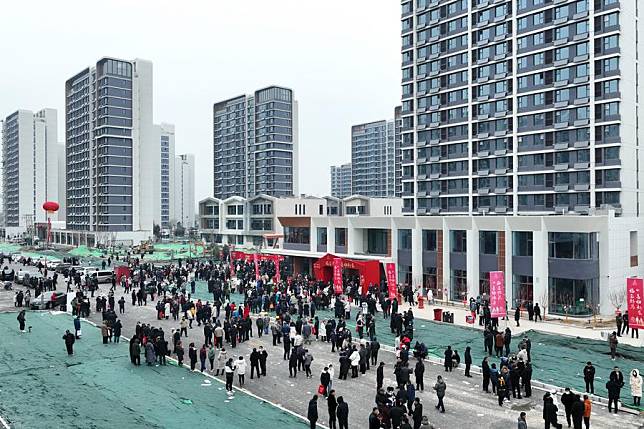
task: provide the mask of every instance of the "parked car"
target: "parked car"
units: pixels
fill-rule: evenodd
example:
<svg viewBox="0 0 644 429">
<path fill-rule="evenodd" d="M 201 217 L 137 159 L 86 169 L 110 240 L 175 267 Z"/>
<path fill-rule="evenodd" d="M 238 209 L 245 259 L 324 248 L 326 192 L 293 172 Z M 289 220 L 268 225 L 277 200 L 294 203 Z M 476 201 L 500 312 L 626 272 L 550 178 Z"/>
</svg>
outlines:
<svg viewBox="0 0 644 429">
<path fill-rule="evenodd" d="M 29 272 L 20 270 L 20 271 L 17 272 L 15 278 L 15 282 L 19 284 L 23 284 L 24 278 L 27 273 Z"/>
<path fill-rule="evenodd" d="M 70 271 L 72 267 L 72 265 L 68 263 L 60 263 L 55 267 L 55 272 L 64 275 L 64 276 L 68 276 Z"/>
<path fill-rule="evenodd" d="M 98 283 L 110 283 L 112 279 L 113 273 L 114 275 L 113 271 L 109 270 L 99 270 L 92 274 L 92 277 L 96 276 L 97 277 Z"/>
<path fill-rule="evenodd" d="M 61 261 L 55 260 L 47 260 L 46 264 L 47 268 L 51 270 L 55 270 L 60 263 L 61 265 Z"/>
<path fill-rule="evenodd" d="M 43 292 L 42 294 L 30 301 L 30 309 L 35 310 L 44 310 L 56 308 L 67 305 L 67 293 L 58 292 L 54 291 L 55 292 Z M 51 300 L 54 295 L 55 293 L 55 300 Z"/>
</svg>

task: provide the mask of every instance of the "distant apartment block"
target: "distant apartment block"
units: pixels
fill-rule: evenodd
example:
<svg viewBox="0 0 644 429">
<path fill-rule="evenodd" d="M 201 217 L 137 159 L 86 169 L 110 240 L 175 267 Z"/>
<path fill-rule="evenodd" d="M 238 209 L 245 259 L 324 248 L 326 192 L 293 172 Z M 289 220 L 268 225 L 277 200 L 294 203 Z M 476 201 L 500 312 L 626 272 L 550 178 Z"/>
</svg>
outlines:
<svg viewBox="0 0 644 429">
<path fill-rule="evenodd" d="M 331 196 L 338 198 L 344 198 L 351 195 L 351 181 L 352 167 L 351 163 L 349 163 L 336 166 L 330 166 L 330 174 Z"/>
</svg>

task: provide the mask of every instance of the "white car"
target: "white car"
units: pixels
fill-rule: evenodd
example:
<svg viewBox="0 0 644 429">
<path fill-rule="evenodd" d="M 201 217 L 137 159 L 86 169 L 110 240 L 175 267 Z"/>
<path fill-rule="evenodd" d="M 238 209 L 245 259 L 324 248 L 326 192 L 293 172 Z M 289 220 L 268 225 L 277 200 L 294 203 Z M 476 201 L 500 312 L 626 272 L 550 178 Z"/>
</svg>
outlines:
<svg viewBox="0 0 644 429">
<path fill-rule="evenodd" d="M 21 284 L 22 284 L 25 276 L 28 272 L 26 271 L 18 271 L 16 274 L 15 281 L 16 283 Z"/>
<path fill-rule="evenodd" d="M 91 275 L 99 271 L 99 268 L 97 267 L 85 267 L 78 269 L 77 272 L 80 272 L 81 276 L 82 277 L 84 277 L 86 275 Z"/>
<path fill-rule="evenodd" d="M 46 265 L 48 269 L 53 270 L 55 270 L 57 266 L 61 263 L 61 261 L 55 260 L 47 260 L 47 261 Z"/>
</svg>

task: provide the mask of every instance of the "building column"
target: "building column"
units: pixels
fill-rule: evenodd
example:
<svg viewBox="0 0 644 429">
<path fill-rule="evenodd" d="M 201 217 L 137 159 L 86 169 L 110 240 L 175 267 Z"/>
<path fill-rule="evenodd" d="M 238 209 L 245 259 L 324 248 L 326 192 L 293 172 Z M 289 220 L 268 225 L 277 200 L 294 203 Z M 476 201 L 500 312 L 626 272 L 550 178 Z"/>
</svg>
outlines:
<svg viewBox="0 0 644 429">
<path fill-rule="evenodd" d="M 440 292 L 440 296 L 446 299 L 444 296 L 445 295 L 444 288 L 445 290 L 444 281 L 444 260 L 449 259 L 446 257 L 444 257 L 444 247 L 443 230 L 437 230 L 436 233 L 437 233 L 436 268 L 436 274 L 437 276 L 436 283 L 439 288 L 441 288 Z"/>
<path fill-rule="evenodd" d="M 533 232 L 533 298 L 534 302 L 539 304 L 542 309 L 542 314 L 546 314 L 549 302 L 548 295 L 549 288 L 548 287 L 548 232 L 545 223 L 542 219 L 541 230 Z"/>
<path fill-rule="evenodd" d="M 470 297 L 475 297 L 479 295 L 479 275 L 480 277 L 479 268 L 479 233 L 478 226 L 473 222 L 471 230 L 466 230 L 467 250 L 466 254 L 467 266 L 467 300 Z"/>
<path fill-rule="evenodd" d="M 450 301 L 451 299 L 451 280 L 450 259 L 451 239 L 449 231 L 450 231 L 445 219 L 443 221 L 442 239 L 442 243 L 441 254 L 443 255 L 443 259 L 442 263 L 443 269 L 442 283 L 443 287 L 443 300 Z"/>
<path fill-rule="evenodd" d="M 412 247 L 411 251 L 412 265 L 412 282 L 414 286 L 421 285 L 419 286 L 423 287 L 423 275 L 422 244 L 422 229 L 416 225 L 411 231 L 412 235 Z M 423 288 L 423 295 L 425 295 L 425 292 Z"/>
<path fill-rule="evenodd" d="M 508 309 L 514 308 L 516 304 L 512 301 L 513 291 L 512 252 L 513 247 L 512 238 L 512 232 L 506 219 L 505 225 L 504 236 L 503 244 L 504 242 L 504 266 L 505 290 L 506 299 L 508 303 Z"/>
</svg>

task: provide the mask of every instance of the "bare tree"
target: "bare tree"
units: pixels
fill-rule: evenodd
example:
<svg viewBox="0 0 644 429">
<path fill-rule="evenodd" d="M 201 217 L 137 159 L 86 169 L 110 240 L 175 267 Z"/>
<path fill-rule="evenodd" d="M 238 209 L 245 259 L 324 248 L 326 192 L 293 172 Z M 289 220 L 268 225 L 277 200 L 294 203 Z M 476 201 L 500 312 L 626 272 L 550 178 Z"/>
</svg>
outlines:
<svg viewBox="0 0 644 429">
<path fill-rule="evenodd" d="M 539 296 L 541 308 L 544 320 L 546 319 L 546 315 L 548 311 L 549 305 L 549 289 L 547 286 L 546 288 Z"/>
<path fill-rule="evenodd" d="M 621 287 L 617 287 L 610 290 L 609 295 L 609 300 L 612 306 L 618 311 L 624 304 L 626 299 L 626 289 Z"/>
</svg>

